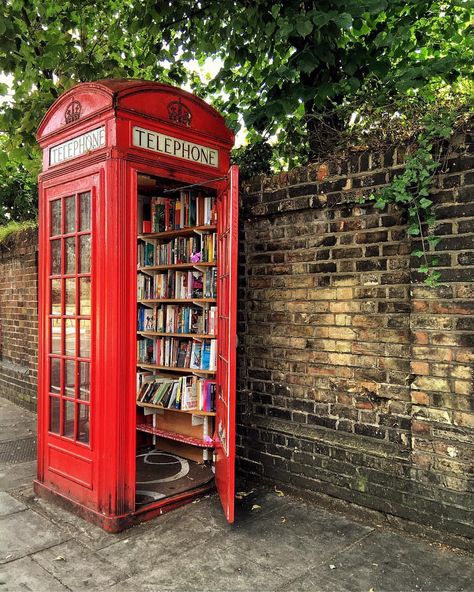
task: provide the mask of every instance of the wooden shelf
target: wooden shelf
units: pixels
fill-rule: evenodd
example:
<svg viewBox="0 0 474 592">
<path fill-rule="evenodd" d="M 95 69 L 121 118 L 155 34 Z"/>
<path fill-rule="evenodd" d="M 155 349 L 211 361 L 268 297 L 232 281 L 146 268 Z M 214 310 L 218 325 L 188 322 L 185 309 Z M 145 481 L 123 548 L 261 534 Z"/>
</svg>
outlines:
<svg viewBox="0 0 474 592">
<path fill-rule="evenodd" d="M 138 235 L 138 238 L 143 240 L 152 239 L 161 239 L 172 238 L 180 236 L 189 236 L 195 233 L 204 232 L 214 232 L 218 229 L 216 225 L 202 225 L 204 226 L 190 227 L 160 232 L 149 233 L 145 233 Z"/>
<path fill-rule="evenodd" d="M 215 412 L 198 410 L 192 409 L 194 410 L 186 410 L 164 407 L 159 405 L 155 405 L 150 403 L 143 403 L 137 400 L 137 406 L 144 408 L 162 409 L 163 410 L 180 413 L 185 413 L 193 415 L 204 416 L 209 416 L 213 417 L 217 414 Z"/>
<path fill-rule="evenodd" d="M 180 299 L 170 299 L 161 298 L 157 299 L 148 299 L 138 300 L 137 302 L 140 304 L 163 303 L 191 303 L 195 302 L 200 303 L 216 303 L 217 301 L 216 299 L 208 298 L 202 298 Z"/>
<path fill-rule="evenodd" d="M 191 374 L 196 373 L 208 375 L 215 375 L 217 370 L 206 370 L 190 368 L 176 367 L 172 367 L 160 365 L 137 362 L 137 366 L 142 368 L 149 369 L 153 369 L 164 370 L 172 372 L 177 372 L 185 374 Z"/>
<path fill-rule="evenodd" d="M 152 331 L 137 331 L 137 335 L 138 334 L 145 337 L 150 336 L 175 337 L 191 338 L 202 339 L 215 339 L 218 337 L 215 335 L 202 334 L 182 333 L 156 332 Z"/>
<path fill-rule="evenodd" d="M 186 436 L 179 433 L 161 429 L 152 426 L 148 424 L 138 424 L 136 429 L 139 431 L 155 435 L 164 438 L 189 444 L 195 446 L 203 448 L 213 448 L 214 446 L 212 440 L 208 441 L 205 441 L 201 439 L 189 436 Z"/>
<path fill-rule="evenodd" d="M 160 270 L 177 269 L 189 269 L 201 267 L 217 267 L 217 262 L 200 262 L 194 263 L 186 262 L 188 263 L 169 264 L 165 264 L 153 266 L 138 267 L 138 271 L 145 272 Z"/>
</svg>

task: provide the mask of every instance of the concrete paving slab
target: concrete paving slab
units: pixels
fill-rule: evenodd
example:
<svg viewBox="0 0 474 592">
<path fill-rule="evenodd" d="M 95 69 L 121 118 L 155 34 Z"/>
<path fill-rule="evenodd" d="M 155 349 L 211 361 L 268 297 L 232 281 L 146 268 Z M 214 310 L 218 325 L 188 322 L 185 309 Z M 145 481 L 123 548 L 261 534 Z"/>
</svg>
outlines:
<svg viewBox="0 0 474 592">
<path fill-rule="evenodd" d="M 135 529 L 116 534 L 111 534 L 106 532 L 100 528 L 86 521 L 80 517 L 56 504 L 35 496 L 31 484 L 25 487 L 21 487 L 11 491 L 12 495 L 18 499 L 32 510 L 57 526 L 71 538 L 75 538 L 79 542 L 89 549 L 94 550 L 116 542 L 122 538 L 133 536 Z"/>
<path fill-rule="evenodd" d="M 274 592 L 353 592 L 356 590 L 350 587 L 345 583 L 343 578 L 338 578 L 336 574 L 334 577 L 321 574 L 318 569 L 312 570 L 310 574 L 306 574 L 292 581 L 286 583 Z M 394 592 L 400 590 L 396 585 L 390 592 Z M 369 592 L 371 588 L 366 588 L 363 592 Z M 380 590 L 372 589 L 376 592 L 383 592 Z"/>
<path fill-rule="evenodd" d="M 274 511 L 280 511 L 292 499 L 287 496 L 281 491 L 276 488 L 272 489 L 262 488 L 255 488 L 253 489 L 245 489 L 237 492 L 237 497 L 235 503 L 235 511 L 236 523 L 241 524 L 247 520 L 253 521 L 256 514 L 261 515 L 265 515 Z M 251 509 L 258 505 L 258 509 Z"/>
<path fill-rule="evenodd" d="M 24 420 L 29 421 L 36 423 L 37 414 L 17 405 L 11 401 L 0 397 L 0 426 L 5 423 L 13 421 L 18 423 Z"/>
<path fill-rule="evenodd" d="M 217 546 L 202 545 L 198 543 L 184 552 L 178 547 L 174 549 L 172 554 L 165 558 L 157 554 L 153 564 L 142 563 L 140 572 L 125 582 L 114 587 L 116 591 L 125 591 L 136 590 L 160 592 L 175 590 L 180 592 L 194 590 L 213 591 L 257 591 L 262 592 L 274 590 L 285 582 L 283 577 L 258 565 L 241 554 L 238 550 L 231 548 L 223 549 Z"/>
<path fill-rule="evenodd" d="M 0 517 L 9 515 L 27 509 L 27 507 L 22 503 L 18 501 L 6 492 L 0 491 Z"/>
<path fill-rule="evenodd" d="M 6 423 L 0 426 L 0 442 L 16 440 L 27 437 L 33 437 L 36 433 L 36 426 L 35 422 L 23 423 Z"/>
<path fill-rule="evenodd" d="M 31 436 L 36 433 L 37 423 L 36 414 L 19 407 L 13 403 L 4 399 L 0 398 L 0 442 Z"/>
<path fill-rule="evenodd" d="M 0 491 L 7 491 L 31 484 L 37 473 L 36 466 L 36 461 L 34 461 L 16 464 L 0 464 Z"/>
<path fill-rule="evenodd" d="M 223 532 L 214 528 L 211 524 L 207 525 L 193 515 L 188 506 L 173 512 L 154 521 L 153 527 L 146 530 L 141 531 L 139 536 L 133 536 L 107 546 L 97 552 L 99 556 L 111 562 L 129 574 L 141 573 L 144 565 L 154 565 L 157 561 L 157 557 L 161 560 L 167 557 L 171 559 L 175 554 L 180 553 L 194 546 L 199 546 L 203 548 L 213 548 L 213 539 Z M 135 534 L 132 529 L 126 532 Z"/>
<path fill-rule="evenodd" d="M 377 530 L 365 538 L 333 557 L 314 572 L 307 576 L 310 581 L 316 573 L 318 580 L 330 579 L 343 582 L 347 588 L 355 592 L 366 592 L 371 589 L 378 592 L 395 590 L 412 591 L 452 591 L 473 590 L 474 574 L 474 565 L 472 557 L 434 546 L 422 541 L 385 530 Z M 296 589 L 309 590 L 309 586 Z M 332 571 L 329 565 L 335 565 Z"/>
<path fill-rule="evenodd" d="M 69 589 L 74 590 L 81 590 L 88 589 L 92 586 L 103 589 L 127 578 L 129 575 L 77 542 L 72 540 L 31 555 L 32 559 Z"/>
<path fill-rule="evenodd" d="M 29 510 L 11 514 L 0 519 L 0 564 L 17 559 L 43 549 L 57 544 L 69 538 L 51 522 Z"/>
<path fill-rule="evenodd" d="M 0 590 L 7 592 L 23 592 L 27 591 L 36 592 L 65 592 L 69 589 L 64 586 L 29 557 L 25 557 L 4 565 L 0 565 Z"/>
<path fill-rule="evenodd" d="M 237 522 L 233 529 L 217 538 L 214 542 L 217 546 L 230 546 L 259 565 L 275 572 L 285 578 L 295 578 L 308 571 L 310 567 L 318 564 L 362 538 L 372 531 L 371 527 L 360 525 L 341 516 L 332 514 L 314 506 L 310 508 L 303 502 L 295 500 L 290 503 L 282 499 L 280 508 L 275 507 L 269 514 L 259 515 L 259 509 L 253 511 L 253 521 L 245 520 L 241 523 Z"/>
</svg>

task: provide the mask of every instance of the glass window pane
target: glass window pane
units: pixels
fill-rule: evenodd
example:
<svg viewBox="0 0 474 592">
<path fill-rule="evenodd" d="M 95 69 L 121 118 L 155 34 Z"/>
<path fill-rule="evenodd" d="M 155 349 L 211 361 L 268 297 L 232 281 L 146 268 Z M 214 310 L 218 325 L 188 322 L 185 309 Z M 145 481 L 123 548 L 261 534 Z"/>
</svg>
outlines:
<svg viewBox="0 0 474 592">
<path fill-rule="evenodd" d="M 60 394 L 60 369 L 61 363 L 60 359 L 56 358 L 50 358 L 50 392 L 56 394 Z"/>
<path fill-rule="evenodd" d="M 65 280 L 66 291 L 65 304 L 65 315 L 71 316 L 76 314 L 76 281 L 73 277 Z"/>
<path fill-rule="evenodd" d="M 91 314 L 91 281 L 90 277 L 84 277 L 80 279 L 80 315 L 86 315 L 86 316 Z"/>
<path fill-rule="evenodd" d="M 65 198 L 65 233 L 71 233 L 76 231 L 76 215 L 75 196 Z"/>
<path fill-rule="evenodd" d="M 91 207 L 90 192 L 86 192 L 79 195 L 80 202 L 80 223 L 79 230 L 82 231 L 91 230 Z"/>
<path fill-rule="evenodd" d="M 51 353 L 56 354 L 62 354 L 62 343 L 61 326 L 62 322 L 60 318 L 56 319 L 54 317 L 51 321 Z"/>
<path fill-rule="evenodd" d="M 75 360 L 65 360 L 65 396 L 69 397 L 74 398 L 75 394 Z"/>
<path fill-rule="evenodd" d="M 89 444 L 90 425 L 89 416 L 90 411 L 90 407 L 86 405 L 78 405 L 79 409 L 78 418 L 78 431 L 77 440 L 85 444 Z"/>
<path fill-rule="evenodd" d="M 74 409 L 75 405 L 73 401 L 63 400 L 63 435 L 68 438 L 74 438 Z"/>
<path fill-rule="evenodd" d="M 71 237 L 65 240 L 65 256 L 66 260 L 65 269 L 65 274 L 74 274 L 75 272 L 76 255 L 75 248 L 75 244 L 76 240 L 75 237 Z"/>
<path fill-rule="evenodd" d="M 65 345 L 65 354 L 69 356 L 76 356 L 76 321 L 73 319 L 65 319 L 65 330 L 66 334 Z"/>
<path fill-rule="evenodd" d="M 61 315 L 61 279 L 55 279 L 51 280 L 50 287 L 50 294 L 51 314 L 56 315 Z"/>
<path fill-rule="evenodd" d="M 79 247 L 80 251 L 79 268 L 79 273 L 90 273 L 91 247 L 91 235 L 79 235 Z"/>
<path fill-rule="evenodd" d="M 51 227 L 50 236 L 55 236 L 61 234 L 61 199 L 55 200 L 51 202 Z"/>
<path fill-rule="evenodd" d="M 89 357 L 90 355 L 91 326 L 90 320 L 79 320 L 80 327 L 79 332 L 79 357 Z"/>
<path fill-rule="evenodd" d="M 83 400 L 87 401 L 89 400 L 90 386 L 90 362 L 79 362 L 79 398 Z"/>
<path fill-rule="evenodd" d="M 51 244 L 51 275 L 61 275 L 61 239 L 51 240 L 50 246 Z"/>
<path fill-rule="evenodd" d="M 60 398 L 54 397 L 50 397 L 50 404 L 49 427 L 49 431 L 54 433 L 59 434 L 60 430 Z"/>
</svg>

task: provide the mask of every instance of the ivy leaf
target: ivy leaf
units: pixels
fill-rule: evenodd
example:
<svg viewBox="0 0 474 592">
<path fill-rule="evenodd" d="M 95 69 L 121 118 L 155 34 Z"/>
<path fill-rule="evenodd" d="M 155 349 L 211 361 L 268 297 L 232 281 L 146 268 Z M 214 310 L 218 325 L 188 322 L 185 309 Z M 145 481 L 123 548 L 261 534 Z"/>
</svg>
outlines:
<svg viewBox="0 0 474 592">
<path fill-rule="evenodd" d="M 420 229 L 418 225 L 417 224 L 414 224 L 410 225 L 407 231 L 408 234 L 412 236 L 416 236 L 420 235 Z"/>
<path fill-rule="evenodd" d="M 338 15 L 332 19 L 335 23 L 343 29 L 349 29 L 352 25 L 352 17 L 349 13 L 343 13 Z"/>
<path fill-rule="evenodd" d="M 305 18 L 300 18 L 296 23 L 296 29 L 299 34 L 301 37 L 305 37 L 311 33 L 313 29 L 313 25 L 310 20 L 306 20 Z"/>
<path fill-rule="evenodd" d="M 412 252 L 411 255 L 415 257 L 420 258 L 424 255 L 424 252 L 421 250 L 416 250 Z"/>
<path fill-rule="evenodd" d="M 428 236 L 427 239 L 431 247 L 434 248 L 438 245 L 441 239 L 438 237 L 432 236 Z"/>
<path fill-rule="evenodd" d="M 421 200 L 420 198 L 419 204 L 421 208 L 426 209 L 428 208 L 432 205 L 433 201 L 424 197 Z"/>
</svg>

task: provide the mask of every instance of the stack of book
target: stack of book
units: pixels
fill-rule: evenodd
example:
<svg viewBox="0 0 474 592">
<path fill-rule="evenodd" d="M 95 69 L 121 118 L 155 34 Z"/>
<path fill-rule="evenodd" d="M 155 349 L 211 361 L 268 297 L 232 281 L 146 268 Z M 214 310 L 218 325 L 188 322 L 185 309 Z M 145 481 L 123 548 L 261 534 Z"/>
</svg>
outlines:
<svg viewBox="0 0 474 592">
<path fill-rule="evenodd" d="M 216 367 L 216 340 L 210 340 L 194 341 L 190 339 L 186 339 L 163 337 L 152 339 L 146 337 L 138 339 L 137 344 L 137 354 L 139 362 L 161 366 L 202 370 L 215 371 Z"/>
<path fill-rule="evenodd" d="M 137 401 L 143 404 L 155 405 L 170 409 L 193 410 L 197 410 L 209 412 L 214 411 L 215 407 L 215 401 L 216 385 L 215 381 L 199 378 L 195 376 L 183 376 L 178 378 L 164 377 L 157 375 L 147 375 L 143 377 L 137 392 Z"/>
<path fill-rule="evenodd" d="M 138 312 L 137 331 L 146 331 L 189 334 L 202 334 L 215 335 L 217 330 L 217 307 L 213 306 L 208 308 L 203 308 L 198 306 L 168 305 L 160 305 L 155 307 L 139 307 Z"/>
<path fill-rule="evenodd" d="M 151 199 L 150 220 L 143 219 L 143 228 L 153 232 L 162 232 L 196 226 L 202 226 L 215 224 L 216 218 L 216 202 L 215 197 L 205 196 L 201 192 L 185 191 L 181 191 L 179 197 L 155 197 Z"/>
<path fill-rule="evenodd" d="M 216 255 L 216 232 L 202 235 L 198 235 L 191 237 L 178 237 L 161 244 L 156 247 L 156 255 L 149 256 L 148 260 L 157 262 L 156 265 L 170 265 L 184 263 L 214 262 Z M 140 250 L 140 260 L 146 260 L 147 256 L 149 242 L 143 241 L 145 246 Z M 146 263 L 146 265 L 154 265 L 155 263 Z M 144 251 L 143 257 L 141 251 Z"/>
</svg>

